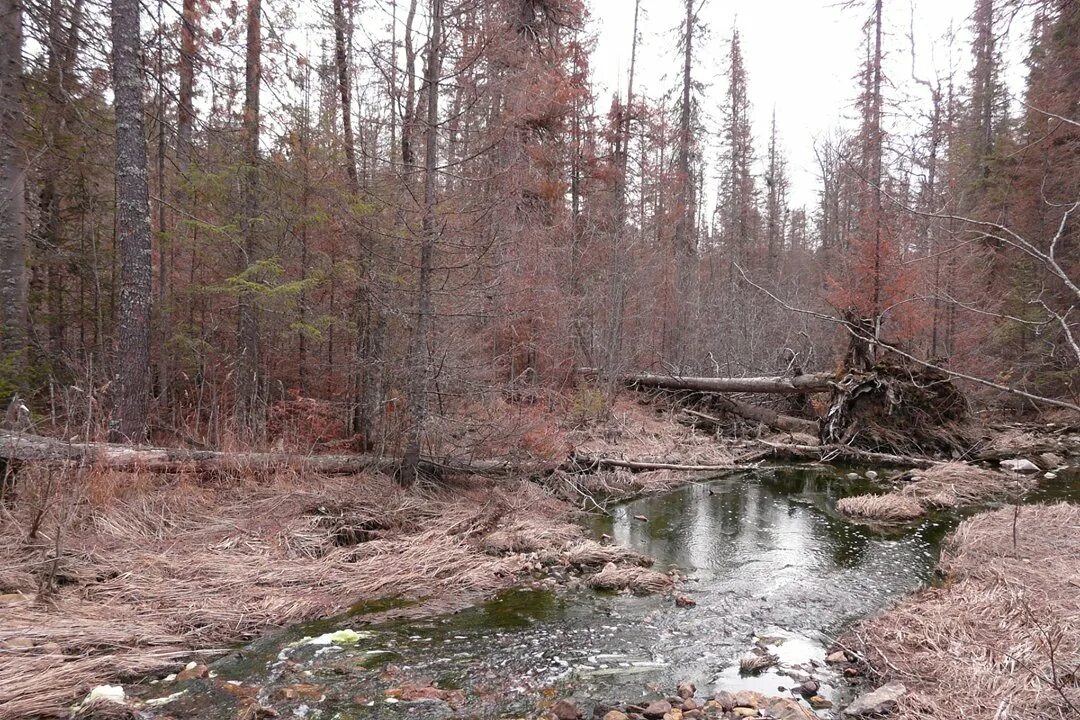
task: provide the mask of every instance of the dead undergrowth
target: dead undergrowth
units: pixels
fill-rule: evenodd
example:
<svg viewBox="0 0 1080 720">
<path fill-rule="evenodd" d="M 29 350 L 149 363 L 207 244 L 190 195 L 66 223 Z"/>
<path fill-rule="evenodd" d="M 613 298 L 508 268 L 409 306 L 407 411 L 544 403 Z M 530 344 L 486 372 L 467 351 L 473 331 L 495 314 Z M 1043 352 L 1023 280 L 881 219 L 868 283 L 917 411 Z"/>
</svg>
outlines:
<svg viewBox="0 0 1080 720">
<path fill-rule="evenodd" d="M 966 464 L 953 462 L 940 464 L 919 472 L 896 489 L 884 494 L 866 494 L 840 499 L 836 510 L 853 519 L 875 522 L 906 522 L 917 519 L 934 510 L 959 508 L 990 500 L 1014 496 L 1030 490 L 1036 482 L 1032 478 L 1005 474 Z"/>
<path fill-rule="evenodd" d="M 1065 504 L 1007 508 L 981 514 L 964 522 L 946 544 L 940 566 L 947 579 L 944 585 L 926 589 L 892 609 L 858 626 L 848 640 L 884 680 L 901 682 L 913 693 L 902 701 L 897 720 L 927 720 L 931 718 L 1007 718 L 1011 720 L 1062 720 L 1080 718 L 1080 506 Z"/>
<path fill-rule="evenodd" d="M 642 460 L 670 460 L 675 457 L 683 464 L 718 465 L 733 463 L 735 459 L 729 447 L 717 442 L 713 434 L 700 432 L 677 422 L 680 410 L 620 395 L 615 400 L 609 417 L 597 424 L 579 426 L 569 436 L 577 452 L 588 456 Z"/>
<path fill-rule="evenodd" d="M 0 718 L 66 715 L 68 706 L 95 685 L 174 669 L 192 656 L 212 659 L 227 646 L 265 632 L 268 628 L 339 613 L 360 600 L 396 596 L 427 601 L 421 606 L 396 611 L 422 613 L 464 605 L 505 585 L 536 562 L 528 553 L 557 551 L 579 540 L 582 530 L 568 521 L 572 508 L 534 484 L 524 482 L 501 485 L 471 478 L 428 491 L 405 491 L 381 475 L 325 478 L 280 474 L 263 482 L 72 471 L 65 474 L 34 469 L 18 479 L 17 490 L 0 514 Z"/>
</svg>

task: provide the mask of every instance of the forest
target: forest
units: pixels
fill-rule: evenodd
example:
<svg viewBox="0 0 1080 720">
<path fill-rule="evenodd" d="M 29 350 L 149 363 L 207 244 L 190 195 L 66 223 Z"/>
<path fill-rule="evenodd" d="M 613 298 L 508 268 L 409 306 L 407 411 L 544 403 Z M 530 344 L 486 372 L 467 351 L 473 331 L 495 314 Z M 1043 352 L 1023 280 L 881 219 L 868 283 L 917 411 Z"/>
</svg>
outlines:
<svg viewBox="0 0 1080 720">
<path fill-rule="evenodd" d="M 1080 176 L 1080 4 L 1075 0 L 949 0 L 955 24 L 913 0 L 774 3 L 777 40 L 749 36 L 738 20 L 742 2 L 601 0 L 0 0 L 0 617 L 0 718 L 526 717 L 550 720 L 685 720 L 740 717 L 1075 718 L 1080 706 Z M 797 109 L 775 98 L 815 96 L 775 79 L 836 57 L 845 101 L 831 109 L 822 76 L 819 107 Z M 454 681 L 409 649 L 431 621 L 461 630 L 435 642 L 469 642 Z M 505 613 L 523 613 L 547 634 L 519 640 L 550 651 L 535 663 L 488 635 Z M 836 560 L 777 586 L 788 565 L 770 566 L 786 532 L 800 533 L 806 554 Z M 782 45 L 798 16 L 821 18 L 814 59 Z M 587 629 L 553 611 L 562 602 L 593 609 Z M 614 627 L 655 628 L 658 636 L 637 645 Z M 726 639 L 659 650 L 677 634 Z M 612 624 L 612 639 L 555 641 Z M 239 662 L 276 642 L 263 671 Z M 717 566 L 751 532 L 756 550 Z M 760 588 L 726 585 L 745 572 L 762 572 Z M 724 599 L 766 594 L 765 609 Z"/>
</svg>

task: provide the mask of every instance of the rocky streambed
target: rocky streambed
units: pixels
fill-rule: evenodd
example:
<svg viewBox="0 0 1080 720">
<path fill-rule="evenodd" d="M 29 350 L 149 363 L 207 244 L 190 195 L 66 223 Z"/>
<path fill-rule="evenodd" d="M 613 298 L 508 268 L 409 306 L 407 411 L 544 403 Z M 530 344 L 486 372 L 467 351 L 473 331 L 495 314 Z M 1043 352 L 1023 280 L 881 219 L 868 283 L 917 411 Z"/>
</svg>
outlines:
<svg viewBox="0 0 1080 720">
<path fill-rule="evenodd" d="M 957 520 L 938 514 L 888 531 L 851 523 L 834 511 L 837 500 L 872 488 L 870 481 L 829 468 L 789 468 L 736 474 L 626 503 L 591 524 L 594 534 L 655 558 L 657 570 L 677 570 L 683 579 L 677 592 L 648 596 L 599 592 L 581 586 L 564 568 L 548 567 L 545 572 L 556 578 L 502 594 L 490 602 L 454 614 L 425 619 L 369 623 L 362 613 L 295 627 L 247 646 L 208 666 L 193 665 L 183 675 L 125 688 L 145 716 L 178 718 L 292 717 L 336 719 L 554 716 L 558 720 L 589 716 L 610 720 L 692 720 L 697 717 L 828 717 L 854 697 L 843 675 L 857 672 L 849 657 L 835 654 L 835 639 L 853 623 L 931 579 L 941 539 Z"/>
</svg>

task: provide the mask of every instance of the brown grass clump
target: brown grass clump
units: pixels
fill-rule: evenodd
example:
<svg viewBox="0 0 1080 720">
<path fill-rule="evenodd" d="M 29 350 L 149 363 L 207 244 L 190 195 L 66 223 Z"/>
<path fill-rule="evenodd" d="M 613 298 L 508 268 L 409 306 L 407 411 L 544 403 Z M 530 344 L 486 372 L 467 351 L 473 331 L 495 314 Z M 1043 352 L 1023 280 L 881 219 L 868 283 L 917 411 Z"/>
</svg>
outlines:
<svg viewBox="0 0 1080 720">
<path fill-rule="evenodd" d="M 589 586 L 595 589 L 620 591 L 628 590 L 636 594 L 649 594 L 667 591 L 675 585 L 672 577 L 654 570 L 635 566 L 625 567 L 620 567 L 610 562 L 599 572 L 588 579 Z"/>
<path fill-rule="evenodd" d="M 562 556 L 568 564 L 580 570 L 592 568 L 600 568 L 610 563 L 624 563 L 645 567 L 653 565 L 653 559 L 649 557 L 623 547 L 615 545 L 604 545 L 592 540 L 583 540 L 566 548 Z"/>
<path fill-rule="evenodd" d="M 1031 478 L 1016 477 L 959 462 L 940 463 L 922 472 L 898 489 L 879 495 L 863 495 L 840 499 L 837 504 L 837 511 L 852 518 L 877 522 L 907 522 L 923 516 L 932 509 L 952 509 L 1000 498 L 1030 490 L 1036 481 Z"/>
<path fill-rule="evenodd" d="M 859 625 L 848 639 L 883 679 L 902 682 L 913 693 L 901 703 L 898 720 L 953 717 L 1006 718 L 1013 720 L 1062 720 L 1080 717 L 1080 548 L 1080 506 L 1061 504 L 1004 509 L 983 513 L 964 522 L 947 542 L 940 565 L 949 580 L 941 587 L 928 588 L 881 615 Z"/>
<path fill-rule="evenodd" d="M 287 472 L 258 482 L 70 470 L 61 476 L 30 472 L 18 479 L 8 507 L 0 507 L 0 593 L 24 593 L 0 608 L 0 719 L 67 715 L 70 704 L 81 699 L 94 685 L 174 670 L 193 656 L 211 659 L 232 643 L 255 637 L 271 627 L 337 614 L 360 600 L 396 596 L 425 600 L 427 604 L 393 612 L 420 613 L 466 604 L 507 585 L 532 562 L 520 551 L 547 548 L 555 556 L 583 532 L 567 521 L 572 509 L 532 483 L 497 485 L 473 478 L 432 490 L 403 490 L 386 476 L 302 477 Z M 531 538 L 499 558 L 483 552 L 483 538 L 503 528 Z"/>
<path fill-rule="evenodd" d="M 918 518 L 926 514 L 923 505 L 918 501 L 900 492 L 893 492 L 881 495 L 871 495 L 867 494 L 843 498 L 837 502 L 837 511 L 849 517 L 880 522 L 907 522 Z"/>
<path fill-rule="evenodd" d="M 739 663 L 740 673 L 747 674 L 756 674 L 779 663 L 779 658 L 774 654 L 766 652 L 750 652 L 740 657 Z"/>
</svg>

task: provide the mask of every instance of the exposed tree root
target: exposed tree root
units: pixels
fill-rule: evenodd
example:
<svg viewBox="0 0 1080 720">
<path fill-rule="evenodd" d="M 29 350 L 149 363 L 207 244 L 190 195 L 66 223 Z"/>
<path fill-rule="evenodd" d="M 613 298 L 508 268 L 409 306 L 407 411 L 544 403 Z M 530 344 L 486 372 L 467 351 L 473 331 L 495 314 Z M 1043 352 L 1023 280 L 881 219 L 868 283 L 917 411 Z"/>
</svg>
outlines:
<svg viewBox="0 0 1080 720">
<path fill-rule="evenodd" d="M 852 371 L 835 383 L 831 402 L 822 424 L 821 439 L 824 445 L 846 445 L 866 450 L 905 455 L 959 457 L 975 445 L 976 435 L 968 423 L 969 413 L 967 401 L 946 372 L 885 359 L 864 372 Z"/>
</svg>

